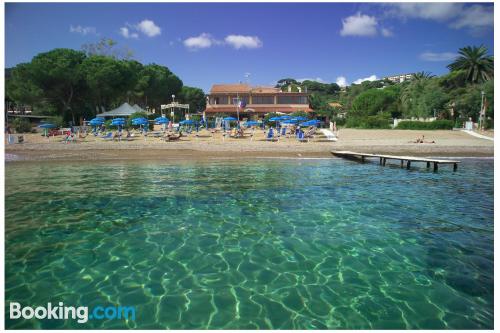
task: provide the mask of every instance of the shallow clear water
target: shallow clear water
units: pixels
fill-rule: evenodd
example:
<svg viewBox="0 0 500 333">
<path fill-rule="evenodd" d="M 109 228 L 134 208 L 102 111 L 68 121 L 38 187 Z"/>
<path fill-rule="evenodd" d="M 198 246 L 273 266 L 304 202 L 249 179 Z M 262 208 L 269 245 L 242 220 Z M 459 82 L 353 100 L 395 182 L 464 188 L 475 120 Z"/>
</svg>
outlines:
<svg viewBox="0 0 500 333">
<path fill-rule="evenodd" d="M 181 329 L 204 328 L 351 328 L 456 328 L 493 328 L 493 160 L 464 160 L 456 173 L 444 165 L 437 174 L 423 169 L 409 171 L 395 167 L 364 164 L 336 159 L 318 160 L 257 160 L 163 164 L 158 162 L 81 164 L 31 163 L 7 163 L 6 168 L 6 306 L 11 300 L 32 306 L 63 301 L 66 306 L 125 305 L 137 306 L 136 320 L 93 320 L 81 325 L 74 321 L 6 320 L 7 328 L 162 328 Z"/>
</svg>

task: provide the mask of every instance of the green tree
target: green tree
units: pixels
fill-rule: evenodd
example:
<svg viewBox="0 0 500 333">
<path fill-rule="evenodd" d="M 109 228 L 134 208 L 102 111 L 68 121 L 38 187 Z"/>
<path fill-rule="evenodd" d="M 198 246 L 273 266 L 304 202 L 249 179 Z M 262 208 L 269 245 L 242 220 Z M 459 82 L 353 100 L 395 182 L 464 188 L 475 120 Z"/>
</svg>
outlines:
<svg viewBox="0 0 500 333">
<path fill-rule="evenodd" d="M 108 108 L 112 105 L 121 104 L 129 91 L 133 89 L 135 85 L 133 72 L 126 62 L 115 59 L 110 57 L 94 55 L 86 58 L 82 63 L 80 67 L 80 72 L 87 85 L 89 96 L 93 103 L 93 110 L 101 107 Z"/>
<path fill-rule="evenodd" d="M 397 109 L 397 98 L 398 96 L 395 90 L 378 89 L 374 88 L 365 91 L 357 96 L 354 100 L 352 106 L 352 115 L 360 117 L 372 116 L 380 114 L 386 114 L 394 112 L 395 109 Z"/>
<path fill-rule="evenodd" d="M 43 97 L 50 101 L 58 110 L 60 114 L 65 115 L 70 114 L 73 123 L 76 123 L 77 110 L 75 110 L 75 102 L 85 89 L 85 85 L 80 70 L 80 66 L 86 57 L 83 52 L 69 49 L 55 49 L 48 52 L 39 54 L 35 56 L 29 66 L 29 72 L 35 86 L 43 91 Z"/>
<path fill-rule="evenodd" d="M 170 100 L 172 94 L 178 96 L 183 85 L 182 81 L 166 67 L 155 64 L 151 64 L 143 67 L 143 68 L 139 76 L 137 88 L 138 89 L 144 92 L 144 105 L 148 105 L 159 110 L 160 105 Z"/>
<path fill-rule="evenodd" d="M 190 108 L 190 112 L 200 112 L 204 110 L 206 106 L 206 99 L 205 94 L 202 89 L 187 86 L 183 86 L 180 93 L 180 100 L 184 103 L 189 104 Z"/>
<path fill-rule="evenodd" d="M 493 76 L 494 67 L 493 62 L 493 57 L 488 55 L 488 49 L 482 45 L 479 47 L 473 46 L 469 46 L 459 49 L 459 55 L 454 62 L 446 66 L 452 71 L 464 70 L 466 73 L 467 81 L 471 83 L 478 83 L 490 80 Z"/>
<path fill-rule="evenodd" d="M 447 112 L 448 107 L 447 107 L 450 97 L 440 85 L 439 79 L 432 78 L 428 79 L 412 80 L 403 86 L 400 96 L 401 109 L 403 113 L 404 117 L 411 118 L 411 117 L 424 118 L 433 116 L 434 114 L 438 115 Z"/>
</svg>

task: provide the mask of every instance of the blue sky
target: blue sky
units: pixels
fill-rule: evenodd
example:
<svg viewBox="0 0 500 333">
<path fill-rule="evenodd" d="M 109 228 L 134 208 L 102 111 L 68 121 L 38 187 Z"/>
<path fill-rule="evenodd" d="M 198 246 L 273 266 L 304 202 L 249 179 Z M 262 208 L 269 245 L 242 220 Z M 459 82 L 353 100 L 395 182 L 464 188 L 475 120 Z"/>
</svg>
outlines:
<svg viewBox="0 0 500 333">
<path fill-rule="evenodd" d="M 419 71 L 428 71 L 438 75 L 448 72 L 446 67 L 461 46 L 485 44 L 493 54 L 493 4 L 443 3 L 439 4 L 313 3 L 186 3 L 182 4 L 156 3 L 143 4 L 125 3 L 86 3 L 72 4 L 56 3 L 48 4 L 18 3 L 5 5 L 6 66 L 11 67 L 22 62 L 28 62 L 35 54 L 57 48 L 81 49 L 82 44 L 95 42 L 104 37 L 114 39 L 120 46 L 132 49 L 135 59 L 145 64 L 155 63 L 167 66 L 182 79 L 185 85 L 199 87 L 207 91 L 213 83 L 230 83 L 247 80 L 254 85 L 269 85 L 282 78 L 289 77 L 347 84 L 366 78 L 372 79 L 395 74 Z M 245 78 L 245 73 L 250 73 L 249 78 Z"/>
</svg>

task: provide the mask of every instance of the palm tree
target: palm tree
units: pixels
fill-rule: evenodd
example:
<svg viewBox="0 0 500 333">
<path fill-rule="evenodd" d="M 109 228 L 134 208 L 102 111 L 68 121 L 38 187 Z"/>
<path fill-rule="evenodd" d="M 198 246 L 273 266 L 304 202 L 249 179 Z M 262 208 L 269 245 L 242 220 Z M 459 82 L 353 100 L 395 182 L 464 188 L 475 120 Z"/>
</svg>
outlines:
<svg viewBox="0 0 500 333">
<path fill-rule="evenodd" d="M 415 80 L 424 80 L 429 79 L 435 77 L 435 75 L 433 75 L 429 72 L 422 71 L 420 72 L 414 73 L 412 77 Z"/>
<path fill-rule="evenodd" d="M 493 56 L 487 55 L 488 51 L 485 46 L 481 45 L 480 47 L 473 46 L 469 46 L 459 49 L 459 55 L 454 62 L 447 66 L 451 71 L 464 70 L 466 73 L 467 82 L 475 83 L 487 81 L 493 78 L 494 67 L 493 62 Z"/>
</svg>

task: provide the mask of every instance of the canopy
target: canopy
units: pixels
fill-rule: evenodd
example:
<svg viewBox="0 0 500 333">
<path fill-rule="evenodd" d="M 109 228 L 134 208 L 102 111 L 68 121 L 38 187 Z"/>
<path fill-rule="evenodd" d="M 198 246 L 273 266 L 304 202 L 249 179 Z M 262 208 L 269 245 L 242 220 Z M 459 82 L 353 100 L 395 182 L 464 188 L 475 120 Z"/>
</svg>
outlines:
<svg viewBox="0 0 500 333">
<path fill-rule="evenodd" d="M 179 124 L 184 125 L 189 125 L 194 124 L 194 121 L 189 119 L 188 120 L 184 120 L 180 122 L 179 123 Z"/>
<path fill-rule="evenodd" d="M 165 124 L 169 122 L 169 119 L 167 117 L 161 116 L 163 117 L 159 117 L 155 118 L 155 122 L 158 124 Z"/>
<path fill-rule="evenodd" d="M 137 111 L 135 112 L 142 112 L 146 113 L 147 111 L 143 109 L 139 106 L 136 104 L 135 104 L 131 107 L 133 108 Z"/>
<path fill-rule="evenodd" d="M 52 128 L 56 128 L 57 126 L 53 124 L 49 123 L 45 123 L 40 125 L 37 127 L 47 129 Z"/>
<path fill-rule="evenodd" d="M 121 106 L 115 109 L 98 114 L 97 117 L 114 117 L 121 116 L 128 117 L 135 113 L 139 111 L 127 103 L 123 103 Z M 145 112 L 144 110 L 140 112 Z"/>
</svg>

